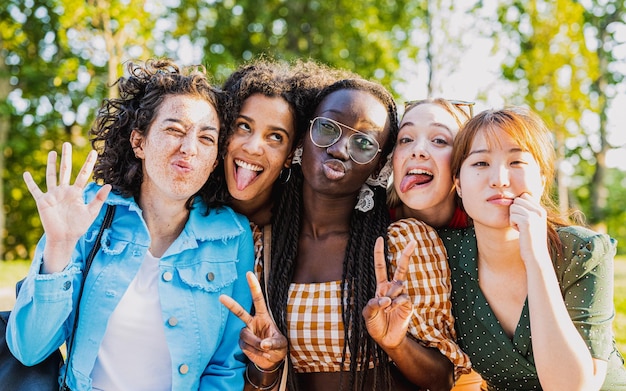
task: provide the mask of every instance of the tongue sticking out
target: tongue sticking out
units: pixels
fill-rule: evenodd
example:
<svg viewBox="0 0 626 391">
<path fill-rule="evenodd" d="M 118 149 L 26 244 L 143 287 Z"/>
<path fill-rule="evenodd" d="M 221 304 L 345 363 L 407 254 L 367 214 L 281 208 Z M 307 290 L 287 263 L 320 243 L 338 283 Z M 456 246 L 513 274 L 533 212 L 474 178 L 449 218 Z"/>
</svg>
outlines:
<svg viewBox="0 0 626 391">
<path fill-rule="evenodd" d="M 240 191 L 245 189 L 258 175 L 258 171 L 251 170 L 241 167 L 239 167 L 236 174 L 237 188 Z"/>
<path fill-rule="evenodd" d="M 401 192 L 407 192 L 411 187 L 421 185 L 432 181 L 433 177 L 431 175 L 423 174 L 413 174 L 409 175 L 406 175 L 402 180 L 400 184 L 400 188 Z"/>
</svg>

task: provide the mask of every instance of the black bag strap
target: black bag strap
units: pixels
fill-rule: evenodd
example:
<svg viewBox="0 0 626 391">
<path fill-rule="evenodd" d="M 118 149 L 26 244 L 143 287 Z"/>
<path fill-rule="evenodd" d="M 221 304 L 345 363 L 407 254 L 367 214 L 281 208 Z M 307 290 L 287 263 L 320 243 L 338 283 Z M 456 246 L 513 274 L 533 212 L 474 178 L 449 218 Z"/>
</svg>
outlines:
<svg viewBox="0 0 626 391">
<path fill-rule="evenodd" d="M 94 258 L 101 246 L 101 241 L 104 230 L 110 227 L 115 213 L 115 205 L 107 205 L 107 207 L 103 223 L 100 229 L 95 242 L 86 260 L 83 275 L 83 282 L 79 289 L 78 299 L 74 318 L 74 322 L 69 345 L 67 349 L 67 355 L 65 372 L 63 378 L 63 382 L 60 390 L 69 390 L 66 384 L 67 373 L 69 368 L 70 358 L 72 353 L 74 342 L 74 338 L 77 327 L 79 317 L 80 305 L 85 283 L 86 277 L 89 271 Z"/>
</svg>

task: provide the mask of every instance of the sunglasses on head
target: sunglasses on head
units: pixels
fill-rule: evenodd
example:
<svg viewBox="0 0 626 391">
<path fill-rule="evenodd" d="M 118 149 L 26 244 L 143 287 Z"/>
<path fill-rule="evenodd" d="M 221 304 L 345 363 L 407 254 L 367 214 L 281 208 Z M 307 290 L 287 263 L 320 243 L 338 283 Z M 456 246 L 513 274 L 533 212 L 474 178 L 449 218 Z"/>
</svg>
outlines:
<svg viewBox="0 0 626 391">
<path fill-rule="evenodd" d="M 334 144 L 341 138 L 342 132 L 342 128 L 346 128 L 352 132 L 348 140 L 348 154 L 353 161 L 358 164 L 366 164 L 372 161 L 381 150 L 378 142 L 374 137 L 329 118 L 323 117 L 317 117 L 310 121 L 310 138 L 314 145 L 323 148 L 327 148 Z"/>
<path fill-rule="evenodd" d="M 459 100 L 447 100 L 448 102 L 461 110 L 466 112 L 471 119 L 473 116 L 473 110 L 475 102 Z M 409 108 L 413 106 L 418 104 L 427 102 L 427 100 L 413 100 L 405 102 L 405 112 Z"/>
</svg>

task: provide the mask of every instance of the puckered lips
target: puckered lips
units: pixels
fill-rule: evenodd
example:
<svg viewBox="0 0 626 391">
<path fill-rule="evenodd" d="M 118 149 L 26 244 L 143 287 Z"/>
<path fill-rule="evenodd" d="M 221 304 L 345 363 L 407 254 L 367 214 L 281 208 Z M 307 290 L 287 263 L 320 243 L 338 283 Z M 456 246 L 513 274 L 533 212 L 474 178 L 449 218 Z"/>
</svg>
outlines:
<svg viewBox="0 0 626 391">
<path fill-rule="evenodd" d="M 243 190 L 253 182 L 263 170 L 263 167 L 253 164 L 244 161 L 239 159 L 234 159 L 235 167 L 235 177 L 238 190 Z"/>
<path fill-rule="evenodd" d="M 172 163 L 172 164 L 177 171 L 183 174 L 189 173 L 189 172 L 193 171 L 193 167 L 188 161 L 181 159 L 177 159 L 177 160 Z"/>
<path fill-rule="evenodd" d="M 402 179 L 400 186 L 400 191 L 404 193 L 412 188 L 417 186 L 426 184 L 432 181 L 434 176 L 432 172 L 422 169 L 410 169 L 405 175 Z"/>
<path fill-rule="evenodd" d="M 515 197 L 516 196 L 504 194 L 498 194 L 492 196 L 487 199 L 488 202 L 495 205 L 505 206 L 509 206 L 513 204 Z"/>
<path fill-rule="evenodd" d="M 324 162 L 322 167 L 324 174 L 328 179 L 333 180 L 338 180 L 342 178 L 346 175 L 346 168 L 344 164 L 341 160 L 335 159 L 329 159 Z"/>
</svg>

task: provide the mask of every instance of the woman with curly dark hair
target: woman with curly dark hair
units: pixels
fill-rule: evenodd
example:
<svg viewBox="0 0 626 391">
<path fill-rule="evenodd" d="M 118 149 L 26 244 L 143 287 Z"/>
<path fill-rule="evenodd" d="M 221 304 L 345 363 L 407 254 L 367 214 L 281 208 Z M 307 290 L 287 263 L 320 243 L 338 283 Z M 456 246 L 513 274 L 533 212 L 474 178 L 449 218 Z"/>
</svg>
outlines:
<svg viewBox="0 0 626 391">
<path fill-rule="evenodd" d="M 288 336 L 289 390 L 401 390 L 419 387 L 435 390 L 447 390 L 452 386 L 454 366 L 463 366 L 465 357 L 450 338 L 450 328 L 436 331 L 413 308 L 414 304 L 427 307 L 417 294 L 415 265 L 426 258 L 445 262 L 445 252 L 434 231 L 425 226 L 408 239 L 389 231 L 391 262 L 387 264 L 382 239 L 377 246 L 376 267 L 373 252 L 378 237 L 387 237 L 390 218 L 386 203 L 386 179 L 391 169 L 385 159 L 393 148 L 398 131 L 396 107 L 392 97 L 381 85 L 361 79 L 343 79 L 327 87 L 316 97 L 301 151 L 295 154 L 292 176 L 276 206 L 272 229 L 272 264 L 268 288 L 269 306 L 276 322 L 260 323 L 258 315 L 252 316 L 236 305 L 230 306 L 244 321 L 251 332 L 277 327 L 281 334 Z M 268 374 L 282 367 L 280 350 L 270 344 L 258 345 L 252 361 L 259 371 Z M 260 289 L 252 283 L 255 308 L 265 312 Z M 275 383 L 255 383 L 256 388 L 270 389 Z M 420 245 L 419 252 L 409 243 L 414 238 Z M 387 279 L 387 267 L 394 275 L 392 282 Z M 419 330 L 423 322 L 428 331 Z"/>
<path fill-rule="evenodd" d="M 258 59 L 240 67 L 224 82 L 223 89 L 229 98 L 225 107 L 228 137 L 223 164 L 216 169 L 225 179 L 229 194 L 230 204 L 234 210 L 246 216 L 250 221 L 255 241 L 257 279 L 263 280 L 263 254 L 265 233 L 270 231 L 275 202 L 280 196 L 291 177 L 291 161 L 296 146 L 300 143 L 310 115 L 311 103 L 320 90 L 338 80 L 354 74 L 326 66 L 310 60 L 290 63 L 264 59 Z M 249 365 L 247 379 L 259 384 L 276 379 L 280 372 L 276 371 L 267 376 L 257 369 L 273 365 L 272 360 L 263 359 L 261 352 L 255 349 L 263 339 L 268 338 L 265 342 L 273 345 L 278 355 L 285 356 L 287 341 L 275 327 L 271 327 L 259 338 L 247 329 L 242 329 L 242 342 L 249 341 L 243 351 L 253 360 L 261 360 L 260 366 Z M 265 318 L 257 317 L 260 322 Z"/>
<path fill-rule="evenodd" d="M 203 70 L 198 67 L 182 70 L 167 59 L 128 65 L 129 76 L 118 79 L 119 98 L 105 100 L 92 129 L 94 147 L 74 183 L 70 185 L 71 165 L 71 145 L 64 143 L 58 179 L 55 152 L 49 154 L 46 178 L 48 190 L 43 193 L 28 172 L 23 177 L 36 201 L 45 234 L 38 246 L 30 272 L 22 287 L 8 326 L 7 341 L 15 356 L 27 365 L 40 361 L 66 341 L 73 339 L 69 361 L 61 373 L 71 390 L 230 390 L 243 388 L 244 359 L 238 344 L 241 321 L 218 302 L 219 293 L 234 295 L 245 305 L 252 305 L 244 274 L 253 268 L 252 236 L 247 220 L 222 204 L 216 185 L 211 184 L 211 173 L 217 164 L 218 146 L 223 145 L 224 132 L 218 110 L 219 93 L 211 87 Z M 103 223 L 104 205 L 116 207 L 111 227 L 105 230 L 99 251 L 85 276 L 85 260 Z M 80 314 L 74 335 L 70 336 L 81 285 Z M 88 183 L 92 170 L 96 183 Z"/>
</svg>

